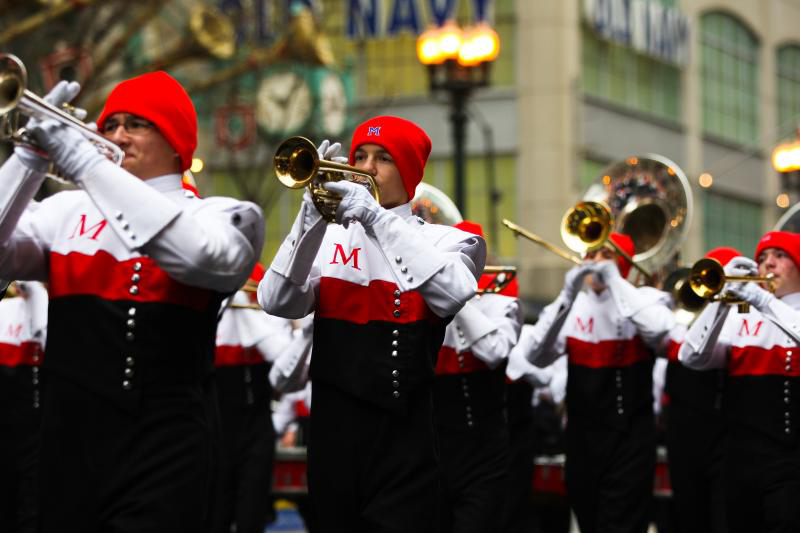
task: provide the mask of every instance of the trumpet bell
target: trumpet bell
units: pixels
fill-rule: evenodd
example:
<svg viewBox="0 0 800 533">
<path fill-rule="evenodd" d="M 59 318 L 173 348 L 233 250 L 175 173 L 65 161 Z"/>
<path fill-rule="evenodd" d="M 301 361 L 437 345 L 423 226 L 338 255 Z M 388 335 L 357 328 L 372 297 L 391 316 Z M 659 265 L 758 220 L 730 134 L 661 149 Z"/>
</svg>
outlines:
<svg viewBox="0 0 800 533">
<path fill-rule="evenodd" d="M 16 57 L 12 55 L 0 56 L 0 115 L 4 115 L 9 112 L 15 109 L 22 98 L 27 84 L 27 73 L 23 63 Z"/>
<path fill-rule="evenodd" d="M 276 174 L 280 182 L 285 186 L 292 189 L 300 189 L 308 185 L 317 173 L 319 166 L 319 156 L 313 143 L 305 137 L 296 136 L 285 140 L 277 147 L 274 159 L 274 165 Z"/>
<path fill-rule="evenodd" d="M 574 252 L 582 254 L 603 247 L 609 236 L 614 223 L 614 219 L 609 208 L 600 202 L 586 201 L 579 203 L 568 211 L 563 217 L 561 225 L 561 236 L 566 246 Z"/>
<path fill-rule="evenodd" d="M 695 294 L 701 298 L 708 300 L 722 291 L 726 280 L 724 269 L 720 262 L 712 258 L 702 258 L 693 265 L 688 279 L 690 287 Z"/>
<path fill-rule="evenodd" d="M 696 294 L 690 285 L 689 280 L 691 269 L 687 267 L 680 267 L 668 275 L 663 284 L 663 290 L 670 293 L 677 307 L 691 313 L 695 313 L 701 310 L 706 304 L 707 300 Z"/>
</svg>

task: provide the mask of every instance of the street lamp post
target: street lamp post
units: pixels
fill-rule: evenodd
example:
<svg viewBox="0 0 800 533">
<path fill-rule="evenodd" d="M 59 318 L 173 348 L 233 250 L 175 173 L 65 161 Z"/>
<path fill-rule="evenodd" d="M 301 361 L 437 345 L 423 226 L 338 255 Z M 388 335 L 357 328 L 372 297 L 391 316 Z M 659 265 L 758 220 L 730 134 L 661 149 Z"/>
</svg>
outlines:
<svg viewBox="0 0 800 533">
<path fill-rule="evenodd" d="M 469 29 L 463 30 L 451 21 L 442 26 L 430 29 L 419 36 L 417 43 L 417 55 L 421 63 L 427 66 L 431 92 L 446 92 L 450 99 L 450 117 L 454 155 L 455 203 L 462 214 L 466 215 L 465 166 L 467 113 L 466 109 L 471 94 L 475 89 L 489 85 L 489 66 L 499 53 L 499 36 L 487 23 L 481 23 Z"/>
</svg>

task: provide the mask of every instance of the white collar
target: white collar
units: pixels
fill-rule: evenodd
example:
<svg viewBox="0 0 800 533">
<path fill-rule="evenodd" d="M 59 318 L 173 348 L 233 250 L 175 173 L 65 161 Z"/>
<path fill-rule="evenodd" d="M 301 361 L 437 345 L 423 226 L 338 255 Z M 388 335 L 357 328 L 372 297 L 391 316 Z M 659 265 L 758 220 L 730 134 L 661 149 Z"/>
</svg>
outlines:
<svg viewBox="0 0 800 533">
<path fill-rule="evenodd" d="M 411 203 L 407 201 L 407 203 L 389 209 L 389 211 L 399 216 L 404 219 L 408 218 L 408 217 L 412 216 Z"/>
<path fill-rule="evenodd" d="M 160 192 L 169 192 L 183 189 L 182 188 L 182 178 L 181 174 L 168 174 L 144 180 L 144 183 L 150 186 Z"/>
<path fill-rule="evenodd" d="M 795 292 L 783 296 L 779 299 L 791 307 L 795 309 L 800 309 L 800 292 Z"/>
</svg>

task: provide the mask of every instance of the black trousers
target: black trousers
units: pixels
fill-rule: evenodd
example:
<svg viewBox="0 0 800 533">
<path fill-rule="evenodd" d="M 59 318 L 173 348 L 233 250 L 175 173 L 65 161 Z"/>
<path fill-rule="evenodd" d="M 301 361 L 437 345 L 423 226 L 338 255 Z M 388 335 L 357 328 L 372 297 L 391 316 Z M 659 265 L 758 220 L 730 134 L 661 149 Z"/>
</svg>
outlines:
<svg viewBox="0 0 800 533">
<path fill-rule="evenodd" d="M 0 424 L 0 533 L 35 533 L 37 525 L 37 515 L 36 494 L 39 447 L 39 432 L 38 415 L 34 420 L 24 423 Z"/>
<path fill-rule="evenodd" d="M 140 532 L 191 533 L 207 531 L 212 516 L 210 507 L 215 488 L 217 445 L 216 402 L 211 381 L 206 385 L 189 384 L 161 390 L 148 390 L 136 415 L 122 410 L 104 399 L 69 381 L 50 374 L 44 392 L 40 465 L 40 501 L 41 533 L 59 532 L 106 533 Z"/>
<path fill-rule="evenodd" d="M 268 523 L 273 517 L 271 490 L 275 448 L 275 435 L 268 398 L 251 405 L 243 405 L 240 401 L 227 406 L 226 399 L 220 397 L 221 457 L 219 516 L 217 530 L 226 533 L 231 531 L 234 523 L 236 533 L 263 533 Z"/>
<path fill-rule="evenodd" d="M 443 499 L 441 512 L 442 532 L 465 533 L 480 533 L 494 530 L 498 527 L 500 507 L 504 494 L 506 475 L 508 471 L 509 459 L 508 449 L 509 439 L 507 427 L 503 422 L 469 430 L 457 430 L 446 428 L 439 428 L 438 433 L 440 441 L 441 463 L 443 478 Z"/>
<path fill-rule="evenodd" d="M 723 415 L 707 413 L 690 407 L 674 403 L 669 406 L 666 434 L 669 472 L 678 529 L 678 533 L 724 533 L 728 532 L 725 506 L 725 488 L 723 476 L 725 424 Z"/>
<path fill-rule="evenodd" d="M 565 472 L 568 497 L 578 521 L 581 533 L 629 532 L 644 533 L 648 526 L 648 517 L 653 491 L 655 463 L 655 427 L 652 413 L 648 412 L 632 418 L 628 431 L 622 431 L 590 420 L 573 416 L 569 420 L 566 432 L 566 459 Z"/>
<path fill-rule="evenodd" d="M 410 393 L 408 414 L 402 415 L 387 411 L 318 380 L 312 382 L 312 406 L 308 455 L 308 480 L 312 514 L 312 529 L 318 533 L 393 532 L 422 533 L 435 531 L 437 522 L 438 468 L 430 389 L 422 389 Z"/>
<path fill-rule="evenodd" d="M 731 426 L 726 440 L 725 481 L 729 531 L 733 533 L 757 532 L 762 533 L 787 533 L 800 531 L 800 445 L 796 443 L 792 445 L 783 444 L 751 431 L 738 429 Z"/>
<path fill-rule="evenodd" d="M 529 419 L 509 426 L 508 466 L 502 486 L 498 525 L 498 530 L 505 533 L 530 533 L 534 527 L 533 501 L 532 500 L 535 450 L 535 429 L 533 425 L 533 421 Z"/>
</svg>

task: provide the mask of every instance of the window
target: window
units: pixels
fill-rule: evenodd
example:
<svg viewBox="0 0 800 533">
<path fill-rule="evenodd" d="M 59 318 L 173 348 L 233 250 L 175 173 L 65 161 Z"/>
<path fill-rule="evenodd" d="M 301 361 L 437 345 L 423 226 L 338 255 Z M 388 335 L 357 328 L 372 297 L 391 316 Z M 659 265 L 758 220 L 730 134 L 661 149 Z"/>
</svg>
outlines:
<svg viewBox="0 0 800 533">
<path fill-rule="evenodd" d="M 633 49 L 601 38 L 588 25 L 583 25 L 581 49 L 582 71 L 581 83 L 583 92 L 629 109 L 677 122 L 681 121 L 681 72 L 679 68 L 656 59 L 639 53 Z M 670 0 L 660 0 L 661 4 L 674 8 L 675 1 Z"/>
<path fill-rule="evenodd" d="M 710 13 L 703 15 L 701 22 L 702 121 L 705 132 L 721 139 L 748 145 L 755 145 L 759 138 L 757 67 L 758 43 L 754 35 L 740 22 L 732 16 L 721 13 Z"/>
<path fill-rule="evenodd" d="M 777 55 L 777 64 L 778 78 L 777 82 L 778 104 L 777 115 L 778 137 L 782 139 L 795 138 L 795 132 L 800 123 L 800 45 L 790 45 L 779 48 Z"/>
<path fill-rule="evenodd" d="M 416 56 L 416 35 L 407 32 L 394 35 L 358 40 L 347 38 L 347 0 L 323 0 L 325 17 L 323 21 L 325 32 L 329 36 L 337 63 L 344 68 L 352 68 L 357 78 L 356 83 L 357 98 L 388 100 L 395 97 L 419 96 L 428 94 L 428 76 Z M 493 0 L 493 26 L 501 40 L 500 54 L 492 65 L 490 85 L 494 87 L 511 87 L 514 83 L 515 9 L 513 0 Z M 474 20 L 471 2 L 457 2 L 457 20 L 463 26 Z M 388 12 L 394 2 L 379 0 L 384 13 Z M 423 23 L 430 21 L 429 15 L 424 9 L 418 14 Z"/>
<path fill-rule="evenodd" d="M 746 256 L 750 257 L 754 254 L 756 245 L 763 233 L 762 222 L 762 206 L 758 203 L 708 191 L 704 191 L 703 195 L 704 231 L 706 250 L 720 246 L 733 246 Z"/>
</svg>

